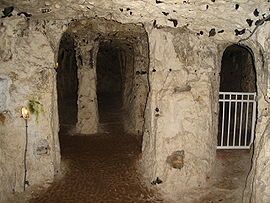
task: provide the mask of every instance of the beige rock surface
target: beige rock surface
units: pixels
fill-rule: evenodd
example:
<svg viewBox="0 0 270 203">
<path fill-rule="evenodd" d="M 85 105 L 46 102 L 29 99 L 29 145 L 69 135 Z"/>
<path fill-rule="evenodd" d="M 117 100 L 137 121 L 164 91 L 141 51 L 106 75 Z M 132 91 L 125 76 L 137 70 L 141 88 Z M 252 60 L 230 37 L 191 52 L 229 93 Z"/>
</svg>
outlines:
<svg viewBox="0 0 270 203">
<path fill-rule="evenodd" d="M 1 104 L 1 111 L 6 117 L 4 124 L 1 125 L 1 158 L 1 182 L 1 198 L 10 193 L 16 191 L 22 191 L 23 181 L 23 159 L 25 140 L 25 124 L 20 112 L 22 106 L 27 106 L 30 99 L 34 99 L 38 101 L 43 105 L 44 110 L 37 119 L 33 114 L 28 121 L 29 149 L 27 155 L 27 162 L 28 174 L 27 179 L 31 185 L 53 180 L 54 173 L 58 170 L 60 157 L 59 150 L 58 135 L 57 114 L 54 110 L 56 100 L 54 94 L 55 88 L 54 79 L 55 75 L 54 68 L 54 54 L 47 39 L 41 32 L 33 30 L 27 21 L 21 18 L 16 18 L 11 20 L 3 20 L 1 26 L 2 27 L 1 38 L 5 39 L 1 47 L 1 52 L 4 57 L 1 57 L 1 66 L 0 71 L 2 80 L 7 81 L 5 85 L 1 86 L 6 96 L 0 97 L 4 100 Z M 43 143 L 42 140 L 46 140 L 51 149 L 47 153 L 42 155 L 37 153 Z M 10 56 L 5 59 L 8 54 Z"/>
</svg>

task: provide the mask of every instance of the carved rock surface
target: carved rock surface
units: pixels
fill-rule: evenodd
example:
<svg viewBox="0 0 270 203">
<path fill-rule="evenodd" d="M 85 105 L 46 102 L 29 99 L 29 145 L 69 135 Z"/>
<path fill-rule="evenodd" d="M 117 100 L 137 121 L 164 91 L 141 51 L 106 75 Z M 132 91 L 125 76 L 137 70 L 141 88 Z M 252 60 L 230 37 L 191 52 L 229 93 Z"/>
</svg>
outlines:
<svg viewBox="0 0 270 203">
<path fill-rule="evenodd" d="M 184 167 L 184 152 L 182 149 L 181 151 L 177 151 L 173 152 L 170 156 L 167 157 L 167 162 L 171 167 L 176 169 L 180 169 Z"/>
</svg>

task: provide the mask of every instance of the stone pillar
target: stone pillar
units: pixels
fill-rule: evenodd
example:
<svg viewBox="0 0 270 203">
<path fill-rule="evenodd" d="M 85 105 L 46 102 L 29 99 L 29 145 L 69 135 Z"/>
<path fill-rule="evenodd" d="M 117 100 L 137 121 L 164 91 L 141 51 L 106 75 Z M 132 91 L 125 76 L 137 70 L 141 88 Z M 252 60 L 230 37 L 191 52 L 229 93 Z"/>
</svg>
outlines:
<svg viewBox="0 0 270 203">
<path fill-rule="evenodd" d="M 92 46 L 86 45 L 88 46 L 81 46 L 79 51 L 77 51 L 78 75 L 78 121 L 76 127 L 77 133 L 84 134 L 90 134 L 97 133 L 98 129 L 98 110 L 96 90 L 96 75 L 95 64 L 93 60 L 97 57 L 95 57 L 96 50 Z"/>
<path fill-rule="evenodd" d="M 161 188 L 162 192 L 174 198 L 189 191 L 199 189 L 207 184 L 207 178 L 213 167 L 215 156 L 216 147 L 214 127 L 217 123 L 213 121 L 212 116 L 214 112 L 213 103 L 213 92 L 217 90 L 211 86 L 211 79 L 209 75 L 213 74 L 213 69 L 208 64 L 214 64 L 214 56 L 207 55 L 207 52 L 203 52 L 201 46 L 205 46 L 204 50 L 207 50 L 208 44 L 199 45 L 195 39 L 189 38 L 189 32 L 180 29 L 172 34 L 169 29 L 148 29 L 150 56 L 150 74 L 149 72 L 150 92 L 148 98 L 145 116 L 146 121 L 143 140 L 142 171 L 145 176 L 147 181 L 156 184 L 158 179 L 163 181 Z M 181 167 L 173 168 L 170 159 L 178 153 L 181 163 Z M 196 73 L 200 68 L 201 74 Z M 189 202 L 185 200 L 180 202 Z"/>
</svg>

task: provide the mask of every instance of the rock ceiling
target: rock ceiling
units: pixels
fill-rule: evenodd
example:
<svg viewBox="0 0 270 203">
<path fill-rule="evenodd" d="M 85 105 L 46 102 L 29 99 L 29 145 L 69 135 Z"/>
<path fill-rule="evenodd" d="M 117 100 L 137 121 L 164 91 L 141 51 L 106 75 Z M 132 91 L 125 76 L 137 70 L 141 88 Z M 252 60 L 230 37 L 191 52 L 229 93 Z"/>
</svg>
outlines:
<svg viewBox="0 0 270 203">
<path fill-rule="evenodd" d="M 259 20 L 264 18 L 269 15 L 270 1 L 264 0 L 190 0 L 183 1 L 169 0 L 133 0 L 131 1 L 123 0 L 56 0 L 58 1 L 48 0 L 44 1 L 38 0 L 0 0 L 0 7 L 3 8 L 13 6 L 15 11 L 22 15 L 32 18 L 45 19 L 76 19 L 88 17 L 104 17 L 108 19 L 116 20 L 123 23 L 151 23 L 155 26 L 186 27 L 197 32 L 199 36 L 205 34 L 211 36 L 218 34 L 223 35 L 227 33 L 232 34 L 237 36 L 249 33 L 255 28 L 255 23 Z"/>
</svg>

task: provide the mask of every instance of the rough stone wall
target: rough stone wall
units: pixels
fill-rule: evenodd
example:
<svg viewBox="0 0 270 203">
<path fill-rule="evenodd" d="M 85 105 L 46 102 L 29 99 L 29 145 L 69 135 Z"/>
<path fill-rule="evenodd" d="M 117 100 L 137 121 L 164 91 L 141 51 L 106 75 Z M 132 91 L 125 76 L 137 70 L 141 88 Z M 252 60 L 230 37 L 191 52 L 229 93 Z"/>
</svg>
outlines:
<svg viewBox="0 0 270 203">
<path fill-rule="evenodd" d="M 230 45 L 227 40 L 219 41 L 203 39 L 199 40 L 194 37 L 195 33 L 183 30 L 173 31 L 169 29 L 158 30 L 148 29 L 150 44 L 150 70 L 156 69 L 150 75 L 150 93 L 146 112 L 147 118 L 143 149 L 143 165 L 148 178 L 150 177 L 149 182 L 159 177 L 163 182 L 160 187 L 165 193 L 177 198 L 181 198 L 175 194 L 181 191 L 182 201 L 191 201 L 187 195 L 194 189 L 198 189 L 206 184 L 208 178 L 211 178 L 211 169 L 214 164 L 217 128 L 219 76 L 222 55 L 226 47 Z M 267 144 L 267 135 L 264 131 L 268 128 L 265 122 L 269 119 L 268 107 L 267 88 L 268 63 L 264 64 L 267 54 L 260 44 L 265 41 L 258 42 L 261 38 L 258 36 L 253 40 L 243 43 L 253 50 L 257 75 L 258 97 L 258 115 L 255 145 L 255 154 L 261 152 L 264 159 L 257 158 L 253 159 L 254 164 L 252 170 L 253 172 L 258 170 L 256 164 L 259 163 L 260 184 L 253 186 L 254 193 L 247 189 L 246 196 L 252 194 L 252 202 L 268 202 L 268 185 L 269 179 L 267 169 L 262 166 L 262 164 L 266 165 L 269 161 L 269 156 L 263 151 Z M 184 150 L 184 166 L 181 170 L 172 168 L 167 163 L 167 157 L 177 151 L 181 151 Z M 264 27 L 261 31 L 265 33 L 268 28 Z M 251 172 L 250 179 L 255 176 Z M 182 194 L 187 193 L 186 199 Z M 265 138 L 258 143 L 261 137 Z M 246 185 L 250 186 L 251 182 Z M 254 181 L 258 181 L 255 177 Z M 172 76 L 178 74 L 178 76 Z"/>
<path fill-rule="evenodd" d="M 268 24 L 258 31 L 257 35 L 257 39 L 261 49 L 259 53 L 255 54 L 256 61 L 261 63 L 256 63 L 257 79 L 258 97 L 258 113 L 255 138 L 254 145 L 254 151 L 252 161 L 252 167 L 247 182 L 243 199 L 243 202 L 262 203 L 270 201 L 270 177 L 269 173 L 270 163 L 270 153 L 269 149 L 270 139 L 269 132 L 270 128 L 269 123 L 270 122 L 269 115 L 269 84 L 270 54 L 269 50 L 270 44 L 270 25 Z"/>
<path fill-rule="evenodd" d="M 98 44 L 93 41 L 89 43 L 85 43 L 81 44 L 81 42 L 77 41 L 77 52 L 78 58 L 77 56 L 78 68 L 78 79 L 79 83 L 78 88 L 78 120 L 76 128 L 76 133 L 87 134 L 92 134 L 98 132 L 98 123 L 99 119 L 97 106 L 96 83 L 97 79 L 96 72 L 96 61 L 92 58 L 96 58 L 98 49 Z"/>
<path fill-rule="evenodd" d="M 124 102 L 123 106 L 125 112 L 124 127 L 127 132 L 138 135 L 142 135 L 144 122 L 144 117 L 146 102 L 149 90 L 149 80 L 148 76 L 149 72 L 149 54 L 148 41 L 147 37 L 146 32 L 138 36 L 136 41 L 132 45 L 132 50 L 127 58 L 126 77 L 124 96 L 123 94 Z"/>
<path fill-rule="evenodd" d="M 216 137 L 216 131 L 214 127 L 217 122 L 211 117 L 217 109 L 216 105 L 213 110 L 212 104 L 216 102 L 213 96 L 218 90 L 211 85 L 216 78 L 215 59 L 218 52 L 211 42 L 206 40 L 202 43 L 196 38 L 195 34 L 185 29 L 173 29 L 169 28 L 160 30 L 149 28 L 150 54 L 150 85 L 151 89 L 148 102 L 146 113 L 149 116 L 144 137 L 143 154 L 143 164 L 148 174 L 153 180 L 159 177 L 163 182 L 160 187 L 165 192 L 171 194 L 176 198 L 179 198 L 174 194 L 190 191 L 190 189 L 199 188 L 204 185 L 213 165 L 215 155 Z M 184 150 L 184 167 L 181 169 L 172 169 L 166 161 L 168 157 L 176 151 Z"/>
<path fill-rule="evenodd" d="M 60 155 L 59 152 L 57 115 L 55 87 L 54 53 L 45 35 L 41 32 L 35 29 L 30 22 L 22 18 L 15 18 L 11 19 L 2 19 L 0 29 L 1 42 L 0 59 L 1 102 L 0 147 L 0 168 L 1 174 L 0 178 L 1 186 L 0 192 L 1 202 L 5 202 L 4 198 L 7 194 L 17 191 L 22 191 L 24 170 L 23 167 L 25 140 L 25 123 L 21 117 L 21 107 L 29 105 L 29 100 L 34 100 L 38 102 L 42 105 L 42 111 L 40 111 L 38 116 L 31 114 L 28 123 L 28 134 L 29 138 L 27 155 L 26 159 L 27 163 L 27 179 L 30 185 L 52 181 L 55 173 L 59 168 Z"/>
<path fill-rule="evenodd" d="M 171 0 L 167 1 L 99 1 L 62 1 L 54 2 L 48 0 L 46 4 L 42 1 L 31 1 L 2 0 L 2 5 L 9 6 L 12 2 L 19 11 L 26 11 L 33 14 L 33 19 L 40 19 L 43 30 L 53 50 L 57 49 L 60 38 L 72 18 L 103 17 L 125 23 L 143 23 L 147 28 L 150 45 L 150 74 L 150 89 L 145 116 L 146 121 L 145 126 L 142 171 L 149 182 L 158 176 L 164 181 L 160 188 L 171 194 L 181 191 L 198 188 L 206 183 L 205 179 L 211 170 L 214 161 L 217 127 L 219 74 L 222 55 L 226 47 L 249 36 L 249 30 L 253 30 L 263 17 L 269 14 L 269 2 L 260 0 L 216 1 L 203 0 L 198 2 L 194 0 L 177 2 Z M 254 53 L 257 76 L 258 98 L 258 116 L 252 169 L 246 186 L 244 202 L 269 202 L 269 175 L 270 161 L 268 125 L 269 121 L 269 73 L 270 63 L 269 22 L 266 22 L 258 28 L 253 36 L 242 43 L 250 47 Z M 13 183 L 15 167 L 10 162 L 15 155 L 18 161 L 22 163 L 22 157 L 19 148 L 6 149 L 9 143 L 23 144 L 23 136 L 11 141 L 15 128 L 8 129 L 1 126 L 1 151 L 0 163 L 4 163 L 1 168 L 0 173 L 7 174 L 0 177 L 2 182 Z M 170 168 L 166 163 L 166 158 L 177 150 L 184 150 L 184 166 L 181 170 Z M 12 33 L 13 28 L 20 27 L 19 32 L 26 29 L 19 26 L 8 18 L 10 31 L 2 30 L 1 33 Z M 28 56 L 16 59 L 16 67 L 22 67 L 21 64 L 27 64 L 31 62 Z M 3 45 L 9 47 L 20 37 L 10 34 L 11 41 L 2 40 Z M 25 90 L 20 90 L 24 83 L 20 81 L 18 93 L 20 99 L 25 94 Z M 11 52 L 18 53 L 14 50 L 9 52 L 4 49 L 5 56 L 1 60 L 9 58 Z M 6 74 L 6 68 L 1 68 L 1 77 Z M 11 187 L 1 187 L 1 190 L 10 191 Z M 23 67 L 18 72 L 31 69 L 28 67 Z M 1 64 L 1 67 L 6 67 L 7 62 Z M 54 105 L 54 119 L 57 111 Z M 43 166 L 43 163 L 37 162 L 37 166 Z M 48 132 L 49 127 L 41 132 Z M 21 167 L 17 166 L 17 170 L 21 171 Z M 33 53 L 40 53 L 35 49 Z M 53 101 L 50 97 L 47 101 Z M 10 105 L 15 101 L 9 101 Z M 45 36 L 40 36 L 42 40 Z M 55 94 L 50 95 L 55 98 Z M 16 97 L 16 102 L 20 103 Z M 19 129 L 17 133 L 22 133 Z M 6 39 L 6 36 L 0 38 Z"/>
<path fill-rule="evenodd" d="M 253 63 L 253 59 L 251 55 L 249 54 L 248 53 L 245 57 L 246 61 L 242 63 L 244 64 L 243 74 L 243 78 L 241 82 L 241 84 L 243 91 L 250 92 L 256 92 L 256 81 L 255 68 Z"/>
</svg>

